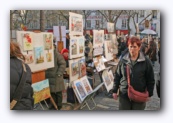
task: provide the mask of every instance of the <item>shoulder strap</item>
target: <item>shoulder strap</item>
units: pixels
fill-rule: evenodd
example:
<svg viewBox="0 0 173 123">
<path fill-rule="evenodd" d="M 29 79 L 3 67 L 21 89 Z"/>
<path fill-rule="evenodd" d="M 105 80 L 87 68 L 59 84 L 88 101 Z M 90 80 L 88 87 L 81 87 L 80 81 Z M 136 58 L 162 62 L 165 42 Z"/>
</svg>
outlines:
<svg viewBox="0 0 173 123">
<path fill-rule="evenodd" d="M 13 99 L 11 103 L 10 104 L 10 109 L 14 109 L 13 108 L 16 104 L 19 99 L 20 101 L 20 99 L 22 95 L 23 88 L 26 81 L 26 71 L 27 73 L 25 65 L 22 61 L 23 73 L 22 71 L 22 76 L 20 80 L 19 84 L 13 96 Z"/>
<path fill-rule="evenodd" d="M 129 86 L 130 84 L 130 70 L 128 64 L 126 67 L 127 76 L 127 80 Z"/>
</svg>

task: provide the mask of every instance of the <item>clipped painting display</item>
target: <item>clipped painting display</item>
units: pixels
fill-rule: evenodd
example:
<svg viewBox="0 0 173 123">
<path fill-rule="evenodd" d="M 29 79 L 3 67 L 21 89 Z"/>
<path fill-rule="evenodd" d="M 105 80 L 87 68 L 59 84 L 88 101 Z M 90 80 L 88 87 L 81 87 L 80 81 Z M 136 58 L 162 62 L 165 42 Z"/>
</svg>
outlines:
<svg viewBox="0 0 173 123">
<path fill-rule="evenodd" d="M 38 33 L 27 31 L 16 31 L 16 35 L 17 41 L 19 43 L 21 50 L 22 53 L 25 57 L 25 63 L 28 64 L 31 70 L 31 72 L 35 72 L 43 70 L 54 67 L 54 57 L 53 52 L 54 54 L 53 41 L 53 34 L 48 32 L 42 32 Z"/>
<path fill-rule="evenodd" d="M 113 50 L 112 46 L 113 48 L 112 43 L 110 40 L 108 40 L 104 42 L 104 47 L 105 51 L 104 49 L 105 53 L 105 58 L 109 61 L 113 59 Z"/>
<path fill-rule="evenodd" d="M 70 12 L 69 13 L 69 17 L 70 15 L 69 20 L 69 29 L 70 35 L 83 35 L 83 19 L 82 15 Z"/>
<path fill-rule="evenodd" d="M 34 96 L 34 104 L 38 103 L 46 99 L 51 97 L 50 92 L 49 84 L 49 80 L 47 79 L 33 84 L 32 85 L 34 93 L 33 98 Z"/>
<path fill-rule="evenodd" d="M 93 46 L 94 48 L 99 47 L 103 47 L 104 37 L 104 30 L 93 30 Z"/>
<path fill-rule="evenodd" d="M 114 23 L 107 22 L 107 28 L 108 32 L 114 32 Z"/>
<path fill-rule="evenodd" d="M 102 78 L 107 91 L 108 92 L 113 88 L 114 78 L 111 70 L 109 71 L 106 69 L 105 69 L 102 74 Z"/>
</svg>

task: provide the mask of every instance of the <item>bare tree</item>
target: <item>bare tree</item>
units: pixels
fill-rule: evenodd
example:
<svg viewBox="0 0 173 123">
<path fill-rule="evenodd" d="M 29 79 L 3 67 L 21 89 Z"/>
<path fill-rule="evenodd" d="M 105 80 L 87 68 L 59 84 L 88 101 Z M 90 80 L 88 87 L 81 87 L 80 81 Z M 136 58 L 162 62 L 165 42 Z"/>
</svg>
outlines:
<svg viewBox="0 0 173 123">
<path fill-rule="evenodd" d="M 40 31 L 43 32 L 45 31 L 45 17 L 44 10 L 40 10 Z"/>
</svg>

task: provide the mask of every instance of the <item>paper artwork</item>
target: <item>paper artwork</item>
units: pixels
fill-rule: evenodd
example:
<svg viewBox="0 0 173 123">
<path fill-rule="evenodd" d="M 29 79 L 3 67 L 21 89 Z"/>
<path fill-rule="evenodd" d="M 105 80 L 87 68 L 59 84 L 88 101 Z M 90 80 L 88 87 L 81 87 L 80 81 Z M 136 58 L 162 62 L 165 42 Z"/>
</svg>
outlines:
<svg viewBox="0 0 173 123">
<path fill-rule="evenodd" d="M 69 27 L 70 35 L 83 35 L 83 19 L 82 15 L 70 12 L 69 13 L 70 17 L 69 18 Z"/>
<path fill-rule="evenodd" d="M 86 75 L 86 68 L 85 57 L 83 57 L 79 60 L 78 64 L 79 62 L 79 77 L 82 77 Z"/>
<path fill-rule="evenodd" d="M 103 56 L 98 56 L 94 58 L 93 57 L 94 64 L 96 68 L 97 71 L 99 72 L 105 69 L 104 61 L 105 63 L 104 58 Z"/>
<path fill-rule="evenodd" d="M 23 50 L 26 51 L 33 50 L 33 40 L 31 34 L 32 33 L 23 33 L 22 36 L 23 46 Z"/>
<path fill-rule="evenodd" d="M 25 57 L 25 63 L 28 64 L 34 63 L 32 62 L 34 61 L 33 54 L 27 54 L 23 56 Z"/>
<path fill-rule="evenodd" d="M 111 41 L 109 40 L 110 41 L 105 41 L 104 44 L 105 51 L 104 49 L 105 53 L 105 58 L 109 61 L 113 59 L 113 45 Z"/>
<path fill-rule="evenodd" d="M 101 47 L 96 47 L 98 48 L 94 48 L 93 55 L 95 56 L 103 54 L 103 48 Z"/>
<path fill-rule="evenodd" d="M 52 60 L 52 53 L 48 53 L 50 52 L 46 53 L 46 60 L 47 62 L 51 62 Z"/>
<path fill-rule="evenodd" d="M 114 32 L 114 23 L 107 22 L 107 28 L 108 32 Z"/>
<path fill-rule="evenodd" d="M 43 63 L 44 61 L 44 52 L 43 47 L 36 47 L 34 48 L 35 56 L 36 64 Z"/>
<path fill-rule="evenodd" d="M 78 79 L 79 75 L 79 64 L 78 63 L 79 59 L 74 59 L 76 60 L 69 60 L 69 70 L 70 82 Z"/>
<path fill-rule="evenodd" d="M 92 93 L 93 90 L 91 86 L 87 77 L 85 76 L 80 79 L 83 85 L 85 90 L 87 93 L 87 95 L 91 93 Z"/>
<path fill-rule="evenodd" d="M 93 46 L 94 48 L 99 47 L 103 47 L 104 37 L 104 30 L 93 30 Z"/>
<path fill-rule="evenodd" d="M 53 45 L 52 41 L 53 43 L 53 35 L 51 34 L 43 34 L 44 45 L 45 47 L 44 48 L 45 50 L 49 50 L 52 49 Z"/>
</svg>

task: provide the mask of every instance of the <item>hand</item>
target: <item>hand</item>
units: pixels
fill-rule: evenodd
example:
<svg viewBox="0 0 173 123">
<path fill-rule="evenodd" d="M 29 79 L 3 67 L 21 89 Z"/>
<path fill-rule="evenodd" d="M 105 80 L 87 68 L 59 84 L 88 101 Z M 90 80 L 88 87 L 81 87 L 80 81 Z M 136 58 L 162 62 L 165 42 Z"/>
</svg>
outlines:
<svg viewBox="0 0 173 123">
<path fill-rule="evenodd" d="M 118 98 L 117 93 L 113 93 L 113 95 L 112 95 L 115 100 L 119 99 Z"/>
</svg>

